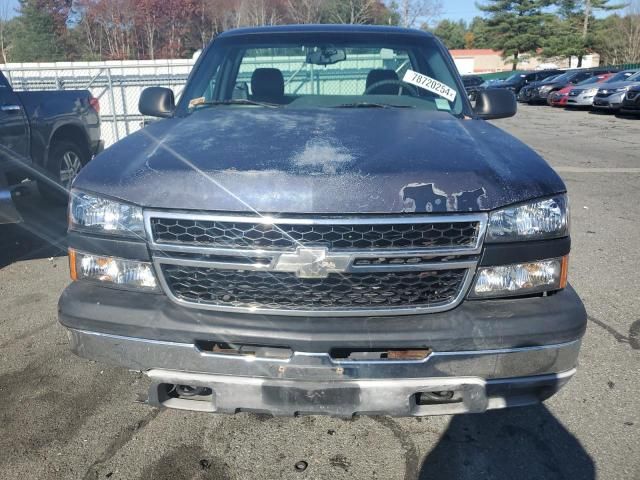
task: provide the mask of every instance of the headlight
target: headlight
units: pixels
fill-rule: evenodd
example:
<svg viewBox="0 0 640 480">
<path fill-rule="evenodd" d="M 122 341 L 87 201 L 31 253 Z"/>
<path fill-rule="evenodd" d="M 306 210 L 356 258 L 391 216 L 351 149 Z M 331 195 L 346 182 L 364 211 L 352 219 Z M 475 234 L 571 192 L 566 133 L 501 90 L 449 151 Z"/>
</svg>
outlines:
<svg viewBox="0 0 640 480">
<path fill-rule="evenodd" d="M 594 89 L 585 90 L 587 91 L 583 92 L 583 95 L 589 96 L 593 96 L 597 94 L 598 90 L 597 88 L 592 88 Z"/>
<path fill-rule="evenodd" d="M 615 93 L 626 92 L 629 88 L 629 86 L 625 86 L 627 87 L 620 87 L 615 89 L 614 91 Z"/>
<path fill-rule="evenodd" d="M 542 86 L 544 87 L 540 87 L 539 90 L 540 93 L 546 93 L 550 91 L 553 87 L 551 86 Z"/>
<path fill-rule="evenodd" d="M 139 207 L 103 198 L 74 190 L 71 194 L 69 213 L 70 228 L 98 234 L 105 234 L 134 237 L 144 237 L 144 226 L 142 209 Z"/>
<path fill-rule="evenodd" d="M 532 294 L 562 289 L 566 287 L 567 280 L 568 256 L 561 258 L 509 265 L 489 267 L 483 267 L 478 270 L 474 286 L 469 295 L 472 298 L 500 297 Z"/>
<path fill-rule="evenodd" d="M 70 271 L 72 280 L 89 280 L 114 286 L 151 291 L 158 291 L 156 277 L 151 264 L 147 262 L 142 262 L 112 257 L 108 257 L 82 253 L 69 248 Z"/>
<path fill-rule="evenodd" d="M 567 200 L 565 195 L 558 195 L 553 197 L 532 202 L 508 207 L 492 212 L 489 217 L 486 242 L 507 242 L 556 238 L 567 236 L 569 232 L 569 224 Z"/>
</svg>

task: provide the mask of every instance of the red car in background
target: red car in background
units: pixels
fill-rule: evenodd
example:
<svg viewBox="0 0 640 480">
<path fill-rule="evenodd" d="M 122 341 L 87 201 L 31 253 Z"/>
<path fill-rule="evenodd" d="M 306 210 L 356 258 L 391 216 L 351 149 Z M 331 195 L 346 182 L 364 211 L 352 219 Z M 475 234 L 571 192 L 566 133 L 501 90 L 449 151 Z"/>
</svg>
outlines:
<svg viewBox="0 0 640 480">
<path fill-rule="evenodd" d="M 561 89 L 551 93 L 547 98 L 547 103 L 552 106 L 557 107 L 563 107 L 567 106 L 570 91 L 579 86 L 601 83 L 610 78 L 615 73 L 604 73 L 590 77 L 575 85 L 570 85 Z"/>
</svg>

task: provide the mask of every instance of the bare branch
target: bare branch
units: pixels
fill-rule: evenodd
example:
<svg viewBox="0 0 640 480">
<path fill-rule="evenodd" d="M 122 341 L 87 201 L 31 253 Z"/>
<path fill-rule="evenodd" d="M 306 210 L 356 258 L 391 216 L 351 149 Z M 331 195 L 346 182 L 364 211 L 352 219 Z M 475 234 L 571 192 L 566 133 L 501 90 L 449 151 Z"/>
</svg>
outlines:
<svg viewBox="0 0 640 480">
<path fill-rule="evenodd" d="M 415 27 L 419 20 L 421 24 L 431 25 L 443 12 L 443 8 L 441 0 L 401 0 L 400 5 L 400 22 L 402 26 L 409 28 Z"/>
</svg>

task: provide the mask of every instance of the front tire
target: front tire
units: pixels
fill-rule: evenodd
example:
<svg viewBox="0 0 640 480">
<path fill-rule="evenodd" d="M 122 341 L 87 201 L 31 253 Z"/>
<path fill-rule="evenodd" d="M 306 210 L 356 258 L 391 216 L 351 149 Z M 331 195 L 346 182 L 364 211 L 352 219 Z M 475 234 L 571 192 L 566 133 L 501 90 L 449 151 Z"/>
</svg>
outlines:
<svg viewBox="0 0 640 480">
<path fill-rule="evenodd" d="M 89 161 L 89 155 L 87 151 L 72 142 L 66 141 L 55 142 L 50 151 L 49 160 L 47 167 L 49 178 L 40 180 L 37 184 L 42 195 L 48 199 L 60 203 L 65 203 L 68 199 L 68 193 L 74 180 L 80 171 Z"/>
</svg>

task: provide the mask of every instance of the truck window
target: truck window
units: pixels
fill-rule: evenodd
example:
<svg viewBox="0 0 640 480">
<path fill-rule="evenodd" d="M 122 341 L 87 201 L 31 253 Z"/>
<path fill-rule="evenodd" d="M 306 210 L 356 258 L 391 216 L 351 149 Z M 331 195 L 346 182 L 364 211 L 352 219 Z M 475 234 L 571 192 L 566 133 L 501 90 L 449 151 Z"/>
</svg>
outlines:
<svg viewBox="0 0 640 480">
<path fill-rule="evenodd" d="M 465 95 L 461 95 L 457 77 L 434 39 L 422 39 L 418 42 L 402 38 L 389 40 L 384 36 L 370 36 L 347 42 L 338 35 L 325 38 L 306 35 L 287 35 L 285 39 L 270 35 L 264 36 L 220 39 L 207 51 L 186 90 L 178 107 L 178 115 L 188 115 L 195 109 L 206 107 L 254 108 L 260 102 L 283 108 L 327 108 L 364 103 L 398 107 L 445 111 L 458 115 L 462 113 L 466 101 Z M 404 82 L 404 77 L 408 70 L 419 73 L 428 78 L 426 87 Z M 247 102 L 229 102 L 241 99 Z"/>
<path fill-rule="evenodd" d="M 374 70 L 383 70 L 394 71 L 400 78 L 411 64 L 407 52 L 403 50 L 358 48 L 346 48 L 347 59 L 338 63 L 315 68 L 306 62 L 306 57 L 303 49 L 298 48 L 294 49 L 268 48 L 265 49 L 248 49 L 244 53 L 235 85 L 250 85 L 252 76 L 256 70 L 266 68 L 276 68 L 282 71 L 284 77 L 285 95 L 292 95 L 310 94 L 315 95 L 358 95 L 366 90 L 368 74 Z"/>
</svg>

